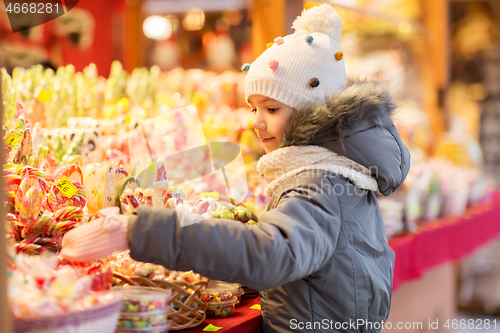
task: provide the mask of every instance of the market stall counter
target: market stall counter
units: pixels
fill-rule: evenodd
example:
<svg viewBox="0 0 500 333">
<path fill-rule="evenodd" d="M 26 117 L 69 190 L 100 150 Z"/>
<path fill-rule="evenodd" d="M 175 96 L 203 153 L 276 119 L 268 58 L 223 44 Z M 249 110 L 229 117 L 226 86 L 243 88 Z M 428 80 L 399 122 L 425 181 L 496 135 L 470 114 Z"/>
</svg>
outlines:
<svg viewBox="0 0 500 333">
<path fill-rule="evenodd" d="M 196 328 L 190 329 L 185 331 L 192 333 L 197 332 L 201 332 L 210 330 L 219 332 L 236 333 L 243 333 L 260 332 L 261 326 L 261 314 L 259 297 L 251 299 L 243 299 L 240 305 L 236 308 L 236 312 L 231 316 L 226 318 L 207 318 L 203 324 Z"/>
</svg>

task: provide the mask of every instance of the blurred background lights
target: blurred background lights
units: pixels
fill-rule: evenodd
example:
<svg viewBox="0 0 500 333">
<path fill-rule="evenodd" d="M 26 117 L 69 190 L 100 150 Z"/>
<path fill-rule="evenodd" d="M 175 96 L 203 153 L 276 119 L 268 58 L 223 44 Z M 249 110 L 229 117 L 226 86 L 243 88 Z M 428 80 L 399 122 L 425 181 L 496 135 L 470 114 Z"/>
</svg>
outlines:
<svg viewBox="0 0 500 333">
<path fill-rule="evenodd" d="M 403 34 L 409 34 L 413 31 L 412 26 L 410 22 L 403 20 L 404 21 L 399 22 L 398 27 L 399 31 Z"/>
<path fill-rule="evenodd" d="M 201 30 L 203 27 L 205 23 L 205 14 L 202 10 L 198 9 L 193 9 L 189 11 L 188 11 L 185 16 L 183 22 L 183 27 L 188 31 L 194 31 Z"/>
<path fill-rule="evenodd" d="M 179 25 L 179 21 L 176 15 L 170 14 L 163 16 L 169 21 L 170 21 L 172 28 L 172 30 L 173 32 L 177 30 Z"/>
<path fill-rule="evenodd" d="M 226 22 L 229 25 L 238 26 L 241 22 L 243 19 L 243 15 L 241 11 L 239 10 L 228 10 L 224 12 L 222 17 Z"/>
<path fill-rule="evenodd" d="M 171 36 L 172 32 L 172 24 L 167 18 L 155 15 L 146 18 L 143 24 L 143 30 L 145 35 L 149 38 L 159 40 L 163 40 L 167 39 Z"/>
<path fill-rule="evenodd" d="M 215 34 L 213 33 L 207 33 L 203 38 L 203 45 L 208 48 L 214 47 L 217 41 L 217 38 Z"/>
</svg>

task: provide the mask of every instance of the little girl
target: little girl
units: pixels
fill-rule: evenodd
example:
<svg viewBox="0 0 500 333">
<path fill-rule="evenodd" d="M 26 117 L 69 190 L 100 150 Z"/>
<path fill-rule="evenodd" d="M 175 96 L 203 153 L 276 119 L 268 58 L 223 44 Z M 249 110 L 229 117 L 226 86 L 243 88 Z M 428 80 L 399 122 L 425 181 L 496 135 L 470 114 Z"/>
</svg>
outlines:
<svg viewBox="0 0 500 333">
<path fill-rule="evenodd" d="M 193 270 L 211 279 L 238 282 L 260 291 L 263 332 L 288 332 L 292 330 L 303 332 L 379 332 L 389 313 L 392 291 L 394 253 L 388 246 L 384 226 L 375 191 L 388 195 L 400 187 L 408 173 L 410 157 L 390 118 L 395 108 L 386 89 L 376 82 L 346 82 L 343 55 L 339 46 L 342 24 L 340 18 L 331 6 L 324 4 L 303 12 L 293 25 L 297 32 L 283 38 L 279 37 L 249 68 L 245 83 L 246 99 L 255 115 L 252 124 L 267 153 L 258 163 L 258 169 L 268 183 L 266 190 L 271 199 L 257 226 L 250 226 L 230 220 L 215 218 L 181 227 L 175 210 L 141 207 L 136 216 L 108 215 L 70 231 L 64 236 L 62 255 L 71 261 L 90 261 L 105 257 L 114 251 L 128 249 L 135 260 L 160 264 L 172 270 Z"/>
</svg>

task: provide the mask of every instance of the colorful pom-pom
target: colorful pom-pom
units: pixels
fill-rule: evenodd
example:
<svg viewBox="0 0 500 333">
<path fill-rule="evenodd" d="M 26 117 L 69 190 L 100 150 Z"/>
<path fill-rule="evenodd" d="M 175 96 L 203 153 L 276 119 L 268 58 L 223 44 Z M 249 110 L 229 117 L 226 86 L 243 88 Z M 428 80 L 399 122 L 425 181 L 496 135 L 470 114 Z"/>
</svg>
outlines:
<svg viewBox="0 0 500 333">
<path fill-rule="evenodd" d="M 269 68 L 274 72 L 278 68 L 279 64 L 280 63 L 276 60 L 271 60 L 269 63 Z"/>
<path fill-rule="evenodd" d="M 247 63 L 246 62 L 243 66 L 242 64 L 241 70 L 245 72 L 248 72 L 250 68 L 251 64 Z"/>
<path fill-rule="evenodd" d="M 272 47 L 271 46 L 275 43 L 271 42 L 267 44 L 266 43 L 266 48 Z"/>
<path fill-rule="evenodd" d="M 311 45 L 313 41 L 313 37 L 311 35 L 307 35 L 306 37 L 305 35 L 305 40 L 307 44 Z"/>
<path fill-rule="evenodd" d="M 284 43 L 284 41 L 283 37 L 277 37 L 274 39 L 274 43 L 277 43 L 275 44 L 280 45 Z"/>
<path fill-rule="evenodd" d="M 336 60 L 340 61 L 341 60 L 343 59 L 343 53 L 339 51 L 339 53 L 338 51 L 335 55 Z"/>
<path fill-rule="evenodd" d="M 317 87 L 317 85 L 318 87 L 320 83 L 318 78 L 312 78 L 309 82 L 309 86 L 313 88 Z"/>
</svg>

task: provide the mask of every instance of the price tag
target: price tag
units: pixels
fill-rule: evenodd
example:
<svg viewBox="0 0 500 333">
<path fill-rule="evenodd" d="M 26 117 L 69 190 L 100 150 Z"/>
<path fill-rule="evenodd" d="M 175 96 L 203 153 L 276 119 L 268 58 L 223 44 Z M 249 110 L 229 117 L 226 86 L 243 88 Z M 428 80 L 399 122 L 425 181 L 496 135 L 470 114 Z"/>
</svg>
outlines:
<svg viewBox="0 0 500 333">
<path fill-rule="evenodd" d="M 201 198 L 212 197 L 212 198 L 219 199 L 219 193 L 216 191 L 212 191 L 214 192 L 202 192 L 200 196 Z"/>
<path fill-rule="evenodd" d="M 261 310 L 261 305 L 260 304 L 256 304 L 252 306 L 249 308 L 254 309 Z"/>
<path fill-rule="evenodd" d="M 218 331 L 222 329 L 223 329 L 223 327 L 219 327 L 212 325 L 214 324 L 210 324 L 204 328 L 203 331 Z"/>
<path fill-rule="evenodd" d="M 14 146 L 15 140 L 16 137 L 14 132 L 9 132 L 9 133 L 6 138 L 5 143 L 5 144 L 11 148 L 15 147 Z"/>
<path fill-rule="evenodd" d="M 41 90 L 38 95 L 37 98 L 37 100 L 43 103 L 48 102 L 46 101 L 50 100 L 52 93 L 49 91 Z"/>
<path fill-rule="evenodd" d="M 70 198 L 78 191 L 78 188 L 72 184 L 70 180 L 65 176 L 63 176 L 56 184 L 56 185 L 61 192 L 62 193 L 67 197 Z"/>
<path fill-rule="evenodd" d="M 126 110 L 128 108 L 129 102 L 128 98 L 124 97 L 126 98 L 122 98 L 117 101 L 117 105 L 121 106 L 122 108 L 122 109 Z"/>
</svg>

